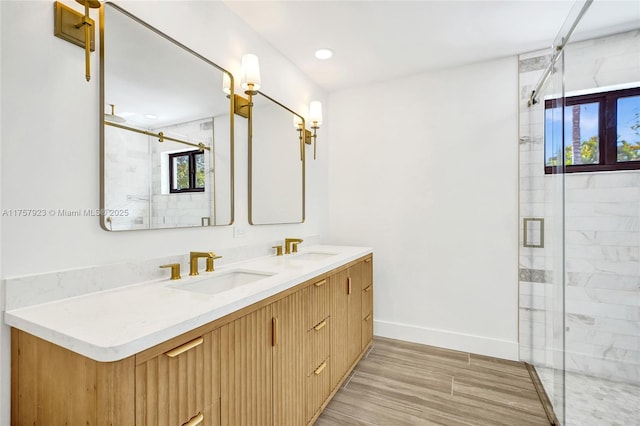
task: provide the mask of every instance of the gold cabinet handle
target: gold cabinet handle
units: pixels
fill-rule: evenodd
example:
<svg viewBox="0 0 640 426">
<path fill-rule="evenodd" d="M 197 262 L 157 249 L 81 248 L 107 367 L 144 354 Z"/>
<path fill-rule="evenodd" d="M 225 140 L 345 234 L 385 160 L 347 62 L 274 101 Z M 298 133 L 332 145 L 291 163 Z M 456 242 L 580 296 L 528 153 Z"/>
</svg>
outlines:
<svg viewBox="0 0 640 426">
<path fill-rule="evenodd" d="M 314 372 L 315 375 L 318 375 L 322 373 L 322 372 L 326 367 L 326 361 L 324 361 Z"/>
<path fill-rule="evenodd" d="M 322 285 L 326 284 L 326 280 L 324 280 L 320 281 L 313 284 L 317 287 L 324 286 Z"/>
<path fill-rule="evenodd" d="M 185 426 L 196 426 L 200 424 L 201 424 L 204 419 L 204 414 L 202 413 L 198 413 L 198 414 L 182 425 Z"/>
<path fill-rule="evenodd" d="M 165 353 L 169 357 L 174 358 L 187 351 L 198 346 L 203 343 L 204 339 L 203 337 L 198 337 L 200 338 L 195 339 L 180 346 Z"/>
<path fill-rule="evenodd" d="M 318 331 L 325 327 L 327 322 L 326 319 L 325 319 L 314 327 L 314 330 L 317 331 Z"/>
<path fill-rule="evenodd" d="M 364 319 L 364 321 L 369 321 L 371 319 L 372 315 L 370 314 L 368 314 Z"/>
<path fill-rule="evenodd" d="M 366 292 L 368 292 L 372 290 L 372 285 L 370 285 L 363 290 Z"/>
<path fill-rule="evenodd" d="M 272 319 L 272 346 L 276 346 L 278 341 L 278 318 L 274 317 Z"/>
<path fill-rule="evenodd" d="M 350 295 L 352 291 L 352 282 L 351 277 L 347 277 L 347 282 L 348 286 L 347 291 L 348 289 L 347 294 Z"/>
</svg>

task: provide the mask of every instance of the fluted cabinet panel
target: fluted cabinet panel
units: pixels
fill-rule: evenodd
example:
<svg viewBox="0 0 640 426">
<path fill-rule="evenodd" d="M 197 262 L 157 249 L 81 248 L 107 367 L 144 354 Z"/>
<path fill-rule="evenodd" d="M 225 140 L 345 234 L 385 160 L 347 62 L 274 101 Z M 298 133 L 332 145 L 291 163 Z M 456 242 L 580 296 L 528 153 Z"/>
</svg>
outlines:
<svg viewBox="0 0 640 426">
<path fill-rule="evenodd" d="M 348 324 L 349 317 L 348 306 L 348 275 L 346 270 L 334 274 L 330 278 L 330 291 L 331 295 L 330 304 L 330 313 L 332 325 L 331 332 L 331 356 L 333 368 L 331 370 L 331 386 L 335 387 L 341 380 L 350 366 L 348 339 L 349 341 Z"/>
<path fill-rule="evenodd" d="M 291 426 L 300 425 L 306 423 L 305 414 L 305 384 L 306 374 L 305 361 L 308 349 L 304 343 L 307 330 L 305 321 L 308 307 L 304 302 L 304 291 L 299 291 L 274 303 L 272 314 L 277 320 L 277 339 L 273 347 L 273 425 Z"/>
<path fill-rule="evenodd" d="M 272 425 L 272 307 L 269 305 L 231 322 L 220 329 L 221 356 L 221 424 L 227 426 L 243 426 Z"/>
</svg>

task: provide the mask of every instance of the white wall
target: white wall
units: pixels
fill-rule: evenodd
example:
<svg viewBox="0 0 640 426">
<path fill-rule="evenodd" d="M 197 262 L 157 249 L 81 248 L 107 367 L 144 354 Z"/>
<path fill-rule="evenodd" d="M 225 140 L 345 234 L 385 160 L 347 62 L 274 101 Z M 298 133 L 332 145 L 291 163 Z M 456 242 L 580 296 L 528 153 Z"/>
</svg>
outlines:
<svg viewBox="0 0 640 426">
<path fill-rule="evenodd" d="M 2 123 L 1 204 L 4 209 L 99 209 L 100 178 L 99 129 L 99 54 L 92 53 L 93 79 L 89 83 L 84 80 L 84 53 L 80 48 L 53 36 L 53 1 L 1 1 L 1 119 Z M 234 238 L 233 227 L 226 227 L 109 233 L 99 228 L 98 217 L 2 217 L 1 267 L 2 278 L 93 265 L 98 265 L 181 254 L 193 250 L 214 250 L 224 256 L 226 248 L 262 244 L 288 236 L 317 235 L 326 216 L 327 145 L 320 145 L 319 161 L 307 164 L 307 221 L 303 224 L 260 227 L 250 227 L 247 223 L 247 165 L 246 120 L 236 117 L 236 224 L 247 232 L 242 238 Z M 311 99 L 324 100 L 323 92 L 286 59 L 250 29 L 221 2 L 165 2 L 123 1 L 118 4 L 238 76 L 241 55 L 250 51 L 260 57 L 264 91 L 293 109 L 306 113 L 305 107 Z M 7 327 L 0 327 L 2 343 L 0 424 L 9 424 L 9 368 Z M 64 0 L 65 4 L 77 9 L 81 8 L 74 0 Z"/>
<path fill-rule="evenodd" d="M 336 243 L 373 246 L 375 255 L 375 334 L 513 359 L 517 358 L 518 271 L 517 260 L 518 133 L 517 128 L 517 58 L 513 57 L 373 85 L 332 94 L 329 101 L 330 141 L 329 185 L 331 240 Z"/>
</svg>

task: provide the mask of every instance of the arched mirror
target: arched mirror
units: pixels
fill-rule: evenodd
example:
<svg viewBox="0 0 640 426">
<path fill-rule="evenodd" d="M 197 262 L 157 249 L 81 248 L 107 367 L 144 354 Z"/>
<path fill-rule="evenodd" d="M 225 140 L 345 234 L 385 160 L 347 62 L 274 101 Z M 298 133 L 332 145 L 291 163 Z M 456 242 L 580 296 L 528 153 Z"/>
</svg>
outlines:
<svg viewBox="0 0 640 426">
<path fill-rule="evenodd" d="M 224 75 L 233 81 L 232 74 L 112 3 L 104 4 L 101 31 L 101 95 L 103 114 L 101 224 L 104 229 L 112 231 L 227 225 L 233 223 L 233 134 L 234 118 L 230 99 L 221 90 Z"/>
</svg>

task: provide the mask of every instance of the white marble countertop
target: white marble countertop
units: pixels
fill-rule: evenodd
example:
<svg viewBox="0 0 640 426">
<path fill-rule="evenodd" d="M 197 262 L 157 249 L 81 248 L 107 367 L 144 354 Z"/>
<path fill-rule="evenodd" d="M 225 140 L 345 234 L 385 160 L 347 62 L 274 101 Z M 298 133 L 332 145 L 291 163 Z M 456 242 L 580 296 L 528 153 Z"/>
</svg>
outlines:
<svg viewBox="0 0 640 426">
<path fill-rule="evenodd" d="M 262 257 L 219 267 L 213 272 L 201 272 L 199 276 L 191 277 L 184 270 L 182 280 L 172 281 L 168 279 L 148 281 L 113 289 L 7 311 L 4 317 L 6 324 L 100 362 L 110 362 L 123 359 L 297 285 L 318 275 L 329 271 L 372 252 L 372 248 L 322 245 L 301 249 L 299 255 L 306 253 L 332 253 L 333 255 L 317 260 L 296 259 L 296 254 L 291 255 Z M 179 289 L 180 284 L 193 284 L 235 270 L 262 272 L 269 275 L 262 279 L 212 295 Z"/>
</svg>

